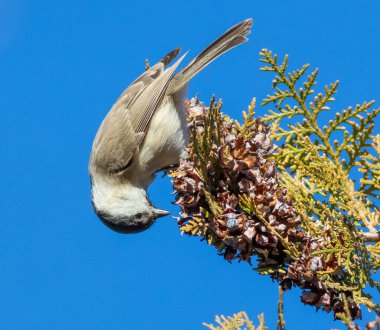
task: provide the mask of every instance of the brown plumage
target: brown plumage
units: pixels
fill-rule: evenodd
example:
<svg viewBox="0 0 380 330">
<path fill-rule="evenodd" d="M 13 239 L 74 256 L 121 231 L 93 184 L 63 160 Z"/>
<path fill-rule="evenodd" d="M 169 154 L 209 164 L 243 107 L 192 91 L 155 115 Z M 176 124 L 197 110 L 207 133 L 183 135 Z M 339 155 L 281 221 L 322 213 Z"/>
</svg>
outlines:
<svg viewBox="0 0 380 330">
<path fill-rule="evenodd" d="M 154 178 L 154 174 L 162 168 L 178 163 L 179 158 L 186 145 L 188 133 L 184 103 L 188 82 L 205 67 L 222 54 L 247 40 L 246 36 L 250 31 L 252 20 L 248 19 L 233 27 L 216 40 L 176 75 L 174 73 L 186 54 L 181 57 L 171 66 L 166 68 L 178 54 L 180 49 L 176 48 L 134 81 L 120 96 L 107 115 L 100 127 L 94 141 L 89 166 L 92 185 L 93 205 L 98 216 L 109 226 L 117 231 L 128 232 L 134 232 L 143 230 L 149 227 L 157 217 L 168 213 L 153 208 L 146 195 L 146 189 Z"/>
</svg>

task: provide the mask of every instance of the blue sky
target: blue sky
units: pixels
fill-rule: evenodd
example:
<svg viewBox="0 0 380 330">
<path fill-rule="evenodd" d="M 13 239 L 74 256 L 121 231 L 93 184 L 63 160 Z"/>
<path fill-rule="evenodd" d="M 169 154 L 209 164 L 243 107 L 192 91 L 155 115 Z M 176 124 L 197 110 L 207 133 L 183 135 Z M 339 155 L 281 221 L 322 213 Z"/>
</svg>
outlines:
<svg viewBox="0 0 380 330">
<path fill-rule="evenodd" d="M 2 117 L 0 121 L 1 155 L 0 202 L 1 214 L 0 247 L 0 328 L 9 329 L 199 329 L 204 321 L 211 322 L 216 314 L 231 314 L 245 309 L 253 319 L 263 312 L 271 329 L 275 329 L 276 316 L 277 288 L 269 278 L 259 276 L 246 264 L 227 264 L 214 249 L 196 239 L 181 236 L 175 221 L 168 217 L 162 219 L 146 232 L 136 235 L 119 235 L 109 230 L 98 221 L 91 207 L 87 163 L 93 138 L 101 121 L 121 91 L 144 70 L 144 60 L 148 57 L 153 62 L 175 47 L 190 49 L 189 59 L 230 26 L 248 17 L 254 18 L 254 26 L 250 41 L 220 58 L 193 80 L 189 92 L 190 97 L 199 91 L 201 99 L 208 101 L 213 93 L 224 99 L 224 111 L 238 119 L 254 95 L 260 100 L 270 92 L 272 75 L 259 72 L 259 51 L 266 47 L 280 54 L 290 53 L 290 65 L 296 68 L 307 62 L 320 69 L 320 85 L 339 79 L 341 83 L 334 111 L 366 100 L 379 99 L 380 4 L 378 0 L 356 1 L 260 1 L 256 0 L 224 1 L 205 0 L 181 1 L 93 1 L 78 0 L 54 1 L 0 0 L 0 104 Z M 299 300 L 300 291 L 294 290 L 285 296 L 285 316 L 288 329 L 316 329 L 345 328 L 331 316 L 302 305 Z M 172 204 L 170 179 L 159 177 L 149 190 L 155 205 L 177 214 L 179 209 Z"/>
</svg>

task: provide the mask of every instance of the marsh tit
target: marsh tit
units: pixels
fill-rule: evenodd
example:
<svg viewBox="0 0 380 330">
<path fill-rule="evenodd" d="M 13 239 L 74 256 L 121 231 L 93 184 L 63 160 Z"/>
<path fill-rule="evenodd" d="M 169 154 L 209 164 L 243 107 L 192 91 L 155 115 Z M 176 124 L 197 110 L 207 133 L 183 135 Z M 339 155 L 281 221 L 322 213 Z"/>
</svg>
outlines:
<svg viewBox="0 0 380 330">
<path fill-rule="evenodd" d="M 172 66 L 167 66 L 179 55 L 180 49 L 175 49 L 146 71 L 125 89 L 102 122 L 94 140 L 89 163 L 89 167 L 92 189 L 92 203 L 96 213 L 106 226 L 120 233 L 135 233 L 143 231 L 150 227 L 157 218 L 169 214 L 169 212 L 155 208 L 149 200 L 146 190 L 155 177 L 155 173 L 167 167 L 178 163 L 188 141 L 187 115 L 184 104 L 188 84 L 191 79 L 215 59 L 229 50 L 245 42 L 252 26 L 252 19 L 247 19 L 231 28 L 207 47 L 186 66 L 177 73 L 173 74 L 186 54 L 179 58 Z"/>
</svg>

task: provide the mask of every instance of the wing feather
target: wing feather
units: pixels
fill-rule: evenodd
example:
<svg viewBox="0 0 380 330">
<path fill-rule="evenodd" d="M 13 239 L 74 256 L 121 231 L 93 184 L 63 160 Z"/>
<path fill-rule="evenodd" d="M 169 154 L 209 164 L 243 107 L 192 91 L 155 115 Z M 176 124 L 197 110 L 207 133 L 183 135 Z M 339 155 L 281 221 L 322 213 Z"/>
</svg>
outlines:
<svg viewBox="0 0 380 330">
<path fill-rule="evenodd" d="M 90 170 L 94 167 L 101 169 L 109 173 L 119 173 L 125 170 L 133 161 L 133 157 L 142 142 L 151 118 L 159 106 L 175 70 L 179 64 L 183 57 L 182 57 L 171 67 L 164 71 L 164 67 L 168 64 L 177 56 L 179 49 L 175 49 L 168 54 L 159 62 L 153 66 L 134 81 L 120 96 L 107 115 L 101 125 L 95 138 L 91 154 L 90 165 Z"/>
<path fill-rule="evenodd" d="M 133 105 L 129 111 L 130 117 L 132 121 L 136 132 L 141 132 L 145 135 L 149 124 L 152 117 L 159 106 L 165 94 L 167 88 L 173 76 L 174 72 L 183 59 L 187 55 L 185 54 L 175 62 L 171 67 L 164 71 L 162 75 L 159 77 L 147 87 Z"/>
</svg>

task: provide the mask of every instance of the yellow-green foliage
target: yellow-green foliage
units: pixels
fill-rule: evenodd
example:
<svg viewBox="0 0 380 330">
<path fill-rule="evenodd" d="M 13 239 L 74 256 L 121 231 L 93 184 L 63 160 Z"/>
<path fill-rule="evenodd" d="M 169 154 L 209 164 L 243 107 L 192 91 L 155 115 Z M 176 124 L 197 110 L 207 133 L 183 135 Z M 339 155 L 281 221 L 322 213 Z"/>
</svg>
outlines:
<svg viewBox="0 0 380 330">
<path fill-rule="evenodd" d="M 265 326 L 264 315 L 262 314 L 258 316 L 259 320 L 259 324 L 256 328 L 251 320 L 250 320 L 245 312 L 241 312 L 234 314 L 231 318 L 231 316 L 226 317 L 223 315 L 215 317 L 216 327 L 215 325 L 203 323 L 206 328 L 212 330 L 265 330 L 269 329 Z"/>
<path fill-rule="evenodd" d="M 281 173 L 280 178 L 294 199 L 297 212 L 303 217 L 302 229 L 311 236 L 325 238 L 325 243 L 313 255 L 328 255 L 330 259 L 338 260 L 338 268 L 324 269 L 318 273 L 326 286 L 344 291 L 351 291 L 356 302 L 378 310 L 378 308 L 363 290 L 368 284 L 379 288 L 379 284 L 373 279 L 373 274 L 380 266 L 380 245 L 367 242 L 367 234 L 376 235 L 380 228 L 380 213 L 378 204 L 380 184 L 380 135 L 375 133 L 375 119 L 379 117 L 380 109 L 372 109 L 373 101 L 352 107 L 332 115 L 323 112 L 329 111 L 338 87 L 338 81 L 325 87 L 324 93 L 316 93 L 313 89 L 316 84 L 317 69 L 306 77 L 308 65 L 288 74 L 288 55 L 280 65 L 277 56 L 264 49 L 261 53 L 261 61 L 267 65 L 261 70 L 274 72 L 275 76 L 273 83 L 274 94 L 267 96 L 262 105 L 275 104 L 275 110 L 270 110 L 262 121 L 272 123 L 273 138 L 279 142 L 279 148 L 273 156 Z M 321 122 L 330 115 L 330 119 L 325 126 Z M 331 229 L 327 240 L 326 233 L 326 226 Z"/>
<path fill-rule="evenodd" d="M 368 286 L 380 288 L 373 275 L 380 267 L 380 213 L 378 204 L 380 185 L 380 134 L 375 133 L 375 121 L 380 113 L 380 109 L 372 109 L 373 101 L 330 115 L 330 108 L 338 87 L 338 82 L 326 86 L 323 93 L 314 93 L 318 70 L 305 77 L 309 65 L 288 74 L 288 57 L 280 64 L 271 52 L 263 49 L 260 60 L 267 65 L 261 70 L 274 72 L 273 86 L 274 92 L 263 101 L 262 106 L 270 104 L 275 106 L 263 119 L 255 118 L 255 98 L 244 115 L 244 122 L 240 124 L 220 112 L 222 104 L 212 100 L 208 109 L 196 99 L 189 100 L 189 120 L 191 124 L 191 137 L 187 156 L 176 170 L 171 172 L 174 187 L 177 193 L 176 201 L 181 207 L 181 216 L 178 220 L 181 231 L 189 235 L 202 237 L 229 261 L 237 259 L 255 263 L 255 269 L 279 282 L 285 291 L 295 286 L 302 289 L 301 302 L 331 312 L 348 325 L 361 316 L 360 304 L 379 312 L 379 308 L 368 293 Z M 218 326 L 206 325 L 211 329 L 254 329 L 244 312 L 230 317 L 217 317 Z M 279 312 L 278 327 L 284 328 L 283 314 Z M 278 147 L 275 154 L 271 139 L 277 140 Z"/>
</svg>

